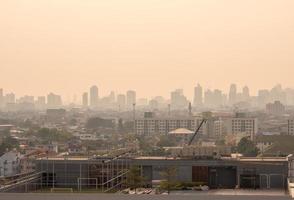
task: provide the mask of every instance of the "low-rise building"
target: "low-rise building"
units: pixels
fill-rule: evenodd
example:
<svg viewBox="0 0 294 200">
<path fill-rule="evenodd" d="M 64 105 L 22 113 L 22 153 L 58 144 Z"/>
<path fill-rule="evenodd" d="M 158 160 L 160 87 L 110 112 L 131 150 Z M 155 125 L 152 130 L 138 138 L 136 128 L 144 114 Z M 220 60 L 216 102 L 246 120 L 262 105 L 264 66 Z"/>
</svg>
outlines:
<svg viewBox="0 0 294 200">
<path fill-rule="evenodd" d="M 7 152 L 0 157 L 0 177 L 3 176 L 12 176 L 17 174 L 20 173 L 20 164 L 21 156 L 19 152 L 13 151 L 9 151 L 11 152 Z"/>
<path fill-rule="evenodd" d="M 288 122 L 288 135 L 290 135 L 294 136 L 294 119 L 289 119 Z"/>
</svg>

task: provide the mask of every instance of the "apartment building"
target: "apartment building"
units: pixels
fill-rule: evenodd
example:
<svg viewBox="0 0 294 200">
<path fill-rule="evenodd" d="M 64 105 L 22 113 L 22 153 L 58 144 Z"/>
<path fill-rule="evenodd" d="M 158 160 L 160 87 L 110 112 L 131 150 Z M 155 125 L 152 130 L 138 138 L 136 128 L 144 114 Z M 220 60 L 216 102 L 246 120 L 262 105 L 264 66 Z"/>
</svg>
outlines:
<svg viewBox="0 0 294 200">
<path fill-rule="evenodd" d="M 234 118 L 230 118 L 226 119 L 227 134 L 230 134 L 235 135 L 241 133 L 246 133 L 246 135 L 249 135 L 252 140 L 253 140 L 258 131 L 258 122 L 257 118 L 245 117 L 232 117 Z"/>
<path fill-rule="evenodd" d="M 144 119 L 139 119 L 135 120 L 135 130 L 136 134 L 141 135 L 150 135 L 158 133 L 161 134 L 166 134 L 169 132 L 179 128 L 185 128 L 189 130 L 196 130 L 200 124 L 202 120 L 201 118 L 190 118 L 182 119 L 184 118 L 178 119 L 169 119 L 149 118 L 142 118 Z M 200 130 L 199 134 L 203 134 L 203 126 Z"/>
<path fill-rule="evenodd" d="M 290 135 L 294 136 L 294 119 L 289 119 L 288 122 L 288 135 Z"/>
<path fill-rule="evenodd" d="M 253 140 L 258 130 L 258 123 L 256 118 L 246 117 L 232 117 L 230 118 L 212 118 L 208 119 L 204 125 L 200 129 L 199 134 L 205 135 L 208 137 L 218 137 L 229 134 L 230 135 L 235 135 L 240 133 L 245 134 L 250 136 L 252 140 Z M 192 117 L 190 118 L 167 119 L 153 118 L 147 118 L 139 119 L 135 120 L 135 130 L 136 134 L 141 135 L 163 134 L 167 134 L 169 132 L 179 128 L 183 128 L 194 131 L 198 128 L 200 124 L 203 119 L 200 117 Z"/>
</svg>

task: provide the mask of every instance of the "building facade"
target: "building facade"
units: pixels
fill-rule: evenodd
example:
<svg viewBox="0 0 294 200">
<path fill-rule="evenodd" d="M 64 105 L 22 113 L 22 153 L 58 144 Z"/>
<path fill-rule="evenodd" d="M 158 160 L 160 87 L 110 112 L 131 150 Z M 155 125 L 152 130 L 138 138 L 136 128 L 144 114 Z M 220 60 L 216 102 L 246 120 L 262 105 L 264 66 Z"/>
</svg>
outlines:
<svg viewBox="0 0 294 200">
<path fill-rule="evenodd" d="M 98 87 L 94 85 L 94 87 L 93 85 L 90 89 L 90 106 L 93 107 L 97 107 L 98 105 L 99 94 L 98 93 Z"/>
<path fill-rule="evenodd" d="M 279 101 L 275 101 L 274 103 L 270 103 L 266 104 L 266 112 L 269 114 L 276 115 L 280 115 L 285 113 L 285 106 Z"/>
<path fill-rule="evenodd" d="M 245 133 L 246 135 L 250 136 L 251 140 L 255 140 L 254 139 L 258 131 L 258 122 L 257 118 L 245 117 L 236 117 L 232 118 L 225 119 L 226 121 L 226 127 L 227 134 L 232 135 L 236 135 L 241 133 Z"/>
<path fill-rule="evenodd" d="M 294 119 L 289 119 L 288 122 L 288 135 L 292 135 L 293 137 L 294 133 Z"/>
<path fill-rule="evenodd" d="M 173 178 L 176 181 L 189 183 L 194 182 L 203 183 L 203 185 L 207 185 L 211 188 L 216 188 L 233 189 L 237 188 L 266 189 L 283 189 L 286 187 L 288 174 L 288 163 L 287 158 L 283 157 L 269 158 L 237 158 L 215 159 L 172 158 L 162 157 L 138 157 L 134 158 L 121 158 L 110 161 L 109 158 L 47 158 L 37 160 L 36 164 L 38 170 L 43 172 L 43 180 L 42 184 L 47 187 L 76 188 L 96 187 L 101 185 L 105 182 L 112 180 L 118 181 L 113 185 L 118 185 L 122 176 L 119 171 L 123 171 L 131 166 L 139 166 L 147 187 L 152 187 L 155 180 L 160 181 L 166 179 L 161 175 L 169 168 L 173 168 L 177 170 Z M 104 184 L 104 189 L 108 185 Z"/>
<path fill-rule="evenodd" d="M 197 118 L 177 119 L 168 119 L 148 118 L 142 118 L 144 119 L 139 119 L 135 120 L 135 130 L 136 134 L 141 135 L 150 135 L 158 133 L 161 134 L 165 134 L 169 133 L 169 132 L 179 128 L 184 128 L 190 130 L 196 130 L 200 124 L 202 120 L 201 118 Z M 203 134 L 203 126 L 200 130 L 199 134 Z"/>
</svg>

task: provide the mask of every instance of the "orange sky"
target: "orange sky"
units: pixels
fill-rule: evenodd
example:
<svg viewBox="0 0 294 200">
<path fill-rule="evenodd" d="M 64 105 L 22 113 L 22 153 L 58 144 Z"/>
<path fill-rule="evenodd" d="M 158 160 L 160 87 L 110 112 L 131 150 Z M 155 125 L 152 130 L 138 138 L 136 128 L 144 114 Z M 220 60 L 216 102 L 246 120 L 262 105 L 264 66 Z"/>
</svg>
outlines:
<svg viewBox="0 0 294 200">
<path fill-rule="evenodd" d="M 7 91 L 14 91 L 19 95 L 28 94 L 39 95 L 53 91 L 60 94 L 67 95 L 79 94 L 88 89 L 90 85 L 97 84 L 103 96 L 109 91 L 124 92 L 129 88 L 137 90 L 139 96 L 154 96 L 158 95 L 169 96 L 169 92 L 176 88 L 184 88 L 187 95 L 192 97 L 192 88 L 198 81 L 204 86 L 211 89 L 218 88 L 227 90 L 231 82 L 237 83 L 240 87 L 247 84 L 255 94 L 257 88 L 268 88 L 278 83 L 294 88 L 294 0 L 288 0 L 1 0 L 0 5 L 0 86 Z"/>
</svg>

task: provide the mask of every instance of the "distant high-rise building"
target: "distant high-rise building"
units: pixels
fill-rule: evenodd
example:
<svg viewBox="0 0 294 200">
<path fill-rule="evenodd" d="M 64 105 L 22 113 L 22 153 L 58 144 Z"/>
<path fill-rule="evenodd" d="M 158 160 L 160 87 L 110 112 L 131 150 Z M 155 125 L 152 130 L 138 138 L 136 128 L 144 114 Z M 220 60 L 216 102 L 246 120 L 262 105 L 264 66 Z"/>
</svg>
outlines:
<svg viewBox="0 0 294 200">
<path fill-rule="evenodd" d="M 133 104 L 137 103 L 136 102 L 136 92 L 131 90 L 129 90 L 128 92 L 127 90 L 127 95 L 126 99 L 127 97 L 126 101 L 128 109 L 132 109 L 133 108 Z"/>
<path fill-rule="evenodd" d="M 18 103 L 29 103 L 34 104 L 34 96 L 30 96 L 26 95 L 22 97 L 21 96 L 18 100 Z"/>
<path fill-rule="evenodd" d="M 115 92 L 113 91 L 112 90 L 109 96 L 109 103 L 111 104 L 115 102 Z"/>
<path fill-rule="evenodd" d="M 5 95 L 5 99 L 4 102 L 8 104 L 12 104 L 16 102 L 15 98 L 15 94 L 13 93 L 9 93 Z"/>
<path fill-rule="evenodd" d="M 236 84 L 231 84 L 229 94 L 229 103 L 232 105 L 236 103 L 237 97 L 237 88 Z"/>
<path fill-rule="evenodd" d="M 126 96 L 124 94 L 120 94 L 118 95 L 117 96 L 117 103 L 119 107 L 120 110 L 125 110 L 126 102 Z"/>
<path fill-rule="evenodd" d="M 62 106 L 62 99 L 60 95 L 57 95 L 53 93 L 51 93 L 47 95 L 47 106 L 50 108 L 54 108 Z"/>
<path fill-rule="evenodd" d="M 36 101 L 35 104 L 37 109 L 45 109 L 46 105 L 46 97 L 44 96 L 39 96 Z"/>
<path fill-rule="evenodd" d="M 89 104 L 88 99 L 88 93 L 86 92 L 84 92 L 82 96 L 82 103 L 84 107 L 88 107 Z"/>
<path fill-rule="evenodd" d="M 194 106 L 202 106 L 203 102 L 203 90 L 201 86 L 200 85 L 199 83 L 197 86 L 197 87 L 194 88 L 194 103 L 193 101 Z"/>
<path fill-rule="evenodd" d="M 172 108 L 177 109 L 186 109 L 189 103 L 189 102 L 186 97 L 185 97 L 183 93 L 183 89 L 178 89 L 172 92 L 171 93 L 171 104 Z"/>
<path fill-rule="evenodd" d="M 277 85 L 271 89 L 270 94 L 270 100 L 271 102 L 275 101 L 279 101 L 284 104 L 286 104 L 286 94 L 283 90 L 281 85 L 279 84 Z"/>
<path fill-rule="evenodd" d="M 4 103 L 3 89 L 1 87 L 0 89 L 0 107 L 2 107 Z"/>
<path fill-rule="evenodd" d="M 153 99 L 149 101 L 149 108 L 153 110 L 158 109 L 159 105 L 159 103 L 154 99 Z"/>
<path fill-rule="evenodd" d="M 207 89 L 204 94 L 204 102 L 205 106 L 210 107 L 212 107 L 214 103 L 213 100 L 214 102 L 214 97 L 213 92 L 209 89 Z"/>
<path fill-rule="evenodd" d="M 214 106 L 218 107 L 223 105 L 223 95 L 221 90 L 217 89 L 215 89 L 214 92 L 214 100 L 213 102 Z"/>
<path fill-rule="evenodd" d="M 98 105 L 99 96 L 98 93 L 98 87 L 96 86 L 92 86 L 90 89 L 90 106 L 93 107 L 97 107 Z"/>
<path fill-rule="evenodd" d="M 266 111 L 268 114 L 279 115 L 284 114 L 285 112 L 285 106 L 283 104 L 282 105 L 280 101 L 275 101 L 274 103 L 270 103 L 266 104 Z"/>
<path fill-rule="evenodd" d="M 264 105 L 267 105 L 265 104 L 270 103 L 270 92 L 267 90 L 259 90 L 258 93 L 258 103 L 259 107 L 264 107 Z"/>
<path fill-rule="evenodd" d="M 246 85 L 244 88 L 243 86 L 243 92 L 242 93 L 243 99 L 244 101 L 248 101 L 250 97 L 249 89 Z"/>
</svg>

